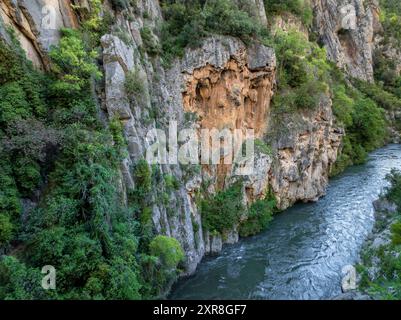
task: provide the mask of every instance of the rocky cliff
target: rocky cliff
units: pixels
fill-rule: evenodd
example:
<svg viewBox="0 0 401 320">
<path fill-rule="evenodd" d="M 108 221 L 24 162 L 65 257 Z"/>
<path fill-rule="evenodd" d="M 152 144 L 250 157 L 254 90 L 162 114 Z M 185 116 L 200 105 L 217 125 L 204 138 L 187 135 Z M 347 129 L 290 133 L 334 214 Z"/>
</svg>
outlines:
<svg viewBox="0 0 401 320">
<path fill-rule="evenodd" d="M 201 129 L 228 129 L 231 133 L 235 129 L 254 129 L 256 138 L 271 143 L 271 152 L 257 151 L 254 159 L 255 167 L 253 174 L 244 177 L 243 200 L 247 204 L 262 198 L 271 190 L 277 199 L 279 208 L 284 209 L 299 201 L 315 201 L 325 193 L 330 171 L 337 158 L 344 132 L 336 125 L 332 110 L 332 102 L 329 92 L 322 95 L 317 109 L 289 115 L 284 122 L 278 124 L 270 109 L 270 103 L 276 87 L 276 57 L 273 49 L 260 44 L 245 44 L 236 38 L 211 35 L 199 48 L 186 50 L 184 56 L 167 67 L 158 59 L 143 50 L 143 28 L 152 30 L 163 18 L 158 0 L 140 0 L 123 13 L 114 9 L 107 1 L 104 6 L 114 17 L 112 32 L 101 37 L 104 83 L 101 90 L 101 108 L 110 120 L 116 118 L 121 121 L 128 146 L 126 159 L 121 164 L 121 192 L 126 194 L 137 185 L 131 168 L 146 155 L 146 150 L 159 138 L 157 129 L 167 132 L 172 121 L 178 122 L 178 129 L 194 129 L 199 135 Z M 239 241 L 236 229 L 224 236 L 209 233 L 202 228 L 202 221 L 196 199 L 204 181 L 210 181 L 208 192 L 213 193 L 231 185 L 237 178 L 234 166 L 224 164 L 193 166 L 157 164 L 163 174 L 175 177 L 180 183 L 179 189 L 171 191 L 163 184 L 153 190 L 152 221 L 157 232 L 178 239 L 186 254 L 186 274 L 192 274 L 205 253 L 219 253 L 223 244 Z M 20 1 L 6 0 L 0 2 L 0 35 L 8 41 L 6 28 L 11 26 L 28 57 L 37 66 L 44 69 L 49 67 L 47 53 L 50 46 L 58 42 L 58 28 L 79 26 L 80 13 L 91 10 L 89 1 L 68 1 L 46 0 Z M 353 76 L 369 81 L 373 80 L 372 52 L 374 31 L 378 27 L 376 6 L 360 0 L 353 0 L 357 19 L 355 27 L 349 30 L 342 25 L 341 2 L 328 0 L 314 0 L 315 26 L 322 42 L 326 46 L 329 57 Z M 268 21 L 262 1 L 255 0 L 255 17 L 265 25 Z M 142 90 L 134 95 L 127 92 L 126 83 L 134 75 Z M 155 43 L 159 42 L 157 32 L 151 32 L 150 37 Z M 168 193 L 168 201 L 158 201 L 161 193 Z M 80 10 L 72 10 L 71 5 L 79 6 Z M 285 30 L 285 21 L 278 24 Z"/>
<path fill-rule="evenodd" d="M 340 67 L 346 70 L 346 72 L 354 77 L 367 81 L 373 81 L 373 62 L 374 40 L 375 34 L 380 31 L 379 10 L 377 1 L 371 1 L 355 0 L 349 1 L 319 0 L 313 0 L 315 20 L 315 29 L 319 36 L 319 40 L 324 44 L 327 49 L 329 59 L 333 61 Z"/>
</svg>

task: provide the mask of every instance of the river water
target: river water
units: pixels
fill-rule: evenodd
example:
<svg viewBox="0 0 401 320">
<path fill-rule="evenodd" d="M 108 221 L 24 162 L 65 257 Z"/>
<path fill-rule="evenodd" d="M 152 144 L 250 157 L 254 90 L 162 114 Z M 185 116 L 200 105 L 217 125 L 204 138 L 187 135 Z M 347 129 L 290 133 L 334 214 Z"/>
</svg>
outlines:
<svg viewBox="0 0 401 320">
<path fill-rule="evenodd" d="M 374 220 L 372 203 L 387 184 L 385 177 L 393 167 L 401 169 L 401 145 L 390 145 L 372 153 L 366 165 L 351 167 L 343 174 L 331 180 L 326 196 L 315 203 L 298 204 L 282 213 L 277 215 L 269 227 L 264 233 L 254 237 L 245 239 L 234 245 L 226 246 L 219 256 L 205 258 L 194 275 L 177 283 L 173 289 L 169 299 L 328 299 L 341 293 L 341 271 L 343 267 L 357 261 L 360 248 L 373 226 Z"/>
</svg>

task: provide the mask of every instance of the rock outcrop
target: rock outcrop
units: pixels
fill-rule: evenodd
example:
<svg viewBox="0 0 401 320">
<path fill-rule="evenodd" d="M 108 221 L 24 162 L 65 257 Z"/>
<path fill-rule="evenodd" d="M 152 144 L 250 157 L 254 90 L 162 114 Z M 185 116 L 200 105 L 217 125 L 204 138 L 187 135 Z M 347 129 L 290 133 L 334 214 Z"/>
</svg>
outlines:
<svg viewBox="0 0 401 320">
<path fill-rule="evenodd" d="M 318 109 L 304 114 L 300 113 L 287 116 L 285 126 L 282 122 L 272 125 L 271 139 L 273 147 L 277 150 L 277 160 L 273 166 L 270 174 L 271 186 L 278 200 L 280 209 L 285 209 L 292 205 L 298 201 L 315 201 L 324 194 L 328 183 L 330 171 L 336 160 L 341 144 L 344 133 L 342 129 L 335 126 L 331 106 L 331 99 L 326 95 L 322 95 Z"/>
<path fill-rule="evenodd" d="M 349 74 L 359 79 L 367 81 L 373 81 L 373 64 L 374 36 L 380 30 L 379 13 L 379 9 L 376 1 L 350 0 L 313 0 L 315 21 L 314 26 L 321 42 L 325 45 L 329 58 L 342 68 Z"/>
<path fill-rule="evenodd" d="M 142 0 L 137 2 L 135 10 L 129 10 L 130 19 L 118 12 L 112 12 L 115 19 L 114 31 L 101 38 L 104 75 L 104 91 L 101 96 L 101 108 L 110 119 L 118 118 L 123 124 L 125 136 L 128 144 L 128 156 L 121 164 L 122 181 L 121 190 L 125 194 L 136 185 L 133 169 L 138 160 L 146 156 L 146 150 L 160 138 L 160 130 L 168 136 L 171 123 L 176 122 L 179 130 L 188 129 L 198 130 L 204 128 L 229 129 L 254 129 L 256 138 L 271 143 L 271 152 L 256 152 L 254 159 L 254 173 L 244 177 L 243 197 L 246 204 L 264 196 L 271 189 L 279 201 L 280 208 L 284 209 L 299 201 L 314 201 L 325 193 L 330 169 L 336 160 L 343 132 L 335 126 L 330 97 L 323 94 L 317 110 L 291 115 L 284 122 L 277 125 L 275 116 L 270 109 L 270 102 L 275 90 L 276 58 L 273 50 L 260 44 L 246 45 L 239 40 L 231 37 L 215 36 L 206 39 L 201 48 L 186 50 L 184 57 L 173 62 L 170 68 L 163 67 L 160 60 L 149 56 L 143 49 L 142 29 L 145 25 L 151 30 L 163 19 L 158 0 Z M 211 181 L 208 191 L 212 193 L 236 181 L 234 167 L 220 164 L 203 166 L 173 164 L 166 162 L 157 165 L 163 175 L 172 175 L 182 184 L 178 190 L 169 190 L 164 183 L 154 186 L 153 197 L 152 219 L 157 233 L 177 238 L 186 253 L 186 274 L 192 274 L 204 255 L 219 252 L 224 243 L 235 243 L 239 238 L 236 229 L 224 236 L 210 234 L 202 228 L 202 220 L 196 202 L 196 195 L 201 189 L 203 181 Z M 69 5 L 77 1 L 46 0 L 18 1 L 7 0 L 0 3 L 0 36 L 7 39 L 6 24 L 14 29 L 22 46 L 31 60 L 39 67 L 46 68 L 48 64 L 46 53 L 50 45 L 57 43 L 59 27 L 77 27 L 79 19 Z M 370 26 L 374 18 L 374 9 L 365 8 L 357 1 L 359 18 L 358 23 L 359 33 L 353 31 L 343 39 L 339 34 L 338 7 L 334 1 L 316 0 L 317 19 L 321 34 L 327 34 L 323 40 L 327 46 L 330 57 L 350 72 L 368 80 L 372 79 Z M 43 24 L 46 13 L 43 9 L 47 4 L 56 10 L 55 29 L 46 29 Z M 255 15 L 262 24 L 267 22 L 262 0 L 254 0 Z M 140 88 L 134 96 L 126 91 L 126 82 L 134 77 Z M 169 199 L 159 199 L 167 193 Z M 86 1 L 79 1 L 81 6 L 85 6 Z M 158 42 L 157 34 L 153 38 Z"/>
<path fill-rule="evenodd" d="M 11 27 L 22 48 L 24 49 L 29 59 L 39 68 L 47 69 L 49 60 L 47 54 L 49 47 L 58 43 L 59 39 L 59 30 L 64 27 L 74 28 L 78 26 L 78 20 L 71 6 L 74 1 L 66 0 L 21 0 L 17 1 L 13 0 L 5 0 L 0 2 L 0 36 L 10 41 L 6 31 L 6 26 Z"/>
</svg>

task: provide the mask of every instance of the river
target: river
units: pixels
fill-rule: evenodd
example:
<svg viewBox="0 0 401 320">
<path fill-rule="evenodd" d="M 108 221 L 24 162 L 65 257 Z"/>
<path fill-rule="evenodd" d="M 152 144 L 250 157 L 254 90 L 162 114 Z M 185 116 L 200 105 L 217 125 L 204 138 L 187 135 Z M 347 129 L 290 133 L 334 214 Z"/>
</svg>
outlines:
<svg viewBox="0 0 401 320">
<path fill-rule="evenodd" d="M 226 246 L 218 257 L 208 257 L 204 259 L 193 276 L 180 280 L 174 287 L 169 299 L 328 299 L 341 293 L 341 271 L 344 266 L 354 264 L 358 259 L 360 248 L 374 225 L 373 202 L 387 184 L 385 177 L 393 167 L 401 169 L 401 145 L 389 145 L 370 154 L 368 162 L 364 165 L 351 167 L 339 176 L 331 180 L 325 196 L 315 203 L 299 204 L 277 215 L 267 230 L 260 235 L 242 240 L 234 245 Z"/>
</svg>

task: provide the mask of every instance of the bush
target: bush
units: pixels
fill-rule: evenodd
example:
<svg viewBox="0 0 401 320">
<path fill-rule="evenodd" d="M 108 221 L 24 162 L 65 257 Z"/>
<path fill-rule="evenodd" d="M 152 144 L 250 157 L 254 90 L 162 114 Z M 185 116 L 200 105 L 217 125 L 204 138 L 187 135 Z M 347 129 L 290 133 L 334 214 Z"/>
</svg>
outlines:
<svg viewBox="0 0 401 320">
<path fill-rule="evenodd" d="M 166 188 L 169 190 L 178 190 L 180 187 L 180 183 L 175 176 L 171 175 L 165 175 L 164 177 Z"/>
<path fill-rule="evenodd" d="M 5 245 L 12 239 L 13 233 L 13 225 L 10 220 L 9 216 L 4 214 L 5 213 L 0 213 L 0 248 Z"/>
<path fill-rule="evenodd" d="M 164 266 L 169 269 L 173 269 L 177 267 L 179 263 L 183 260 L 185 256 L 180 244 L 175 238 L 168 237 L 159 235 L 154 238 L 151 242 L 149 246 L 150 254 L 159 258 Z"/>
<path fill-rule="evenodd" d="M 144 196 L 151 190 L 152 184 L 152 173 L 150 168 L 146 160 L 141 159 L 136 165 L 134 169 L 134 176 L 136 184 L 136 188 L 140 195 Z"/>
<path fill-rule="evenodd" d="M 40 271 L 26 266 L 25 264 L 10 256 L 2 256 L 0 259 L 0 300 L 22 300 L 43 299 L 52 294 L 45 291 L 41 286 L 43 276 Z"/>
<path fill-rule="evenodd" d="M 140 283 L 136 265 L 131 265 L 121 258 L 116 258 L 112 261 L 110 270 L 108 276 L 110 277 L 110 281 L 107 285 L 105 297 L 110 300 L 136 300 L 141 299 L 140 289 L 142 287 Z"/>
<path fill-rule="evenodd" d="M 140 72 L 139 70 L 135 69 L 130 71 L 129 71 L 126 76 L 125 84 L 125 88 L 128 95 L 132 96 L 136 96 L 136 95 L 140 96 L 144 93 L 145 89 L 145 87 L 143 83 L 143 79 L 141 79 Z"/>
<path fill-rule="evenodd" d="M 337 121 L 340 124 L 347 128 L 351 127 L 353 123 L 352 114 L 354 107 L 354 100 L 346 94 L 346 87 L 343 85 L 338 85 L 333 88 L 333 106 L 332 108 Z"/>
<path fill-rule="evenodd" d="M 255 235 L 266 229 L 269 224 L 273 218 L 272 216 L 276 205 L 276 202 L 274 198 L 270 196 L 266 196 L 266 198 L 262 200 L 258 200 L 252 204 L 248 211 L 246 220 L 240 224 L 239 229 L 239 235 L 242 237 L 246 237 L 250 236 Z"/>
<path fill-rule="evenodd" d="M 150 55 L 153 56 L 157 55 L 161 53 L 161 49 L 156 38 L 153 34 L 152 30 L 148 27 L 145 26 L 145 27 L 141 29 L 140 33 L 145 47 L 146 52 Z"/>
<path fill-rule="evenodd" d="M 104 26 L 98 13 L 88 17 L 83 13 L 85 36 L 78 30 L 63 29 L 59 46 L 51 48 L 52 74 L 39 76 L 22 55 L 11 50 L 0 41 L 0 87 L 2 97 L 0 115 L 1 166 L 0 179 L 0 246 L 4 247 L 15 239 L 22 241 L 19 253 L 20 261 L 10 257 L 2 257 L 0 263 L 0 299 L 41 299 L 45 298 L 66 299 L 136 299 L 141 297 L 145 279 L 141 271 L 139 239 L 145 239 L 142 250 L 147 250 L 152 233 L 140 227 L 131 208 L 126 208 L 119 188 L 119 166 L 124 155 L 121 148 L 125 145 L 121 123 L 117 120 L 112 120 L 107 128 L 99 121 L 97 108 L 91 93 L 92 82 L 101 76 L 95 61 L 97 54 L 88 47 L 99 43 L 99 30 Z M 46 174 L 46 183 L 37 207 L 26 216 L 27 221 L 21 226 L 21 196 L 29 196 L 42 180 Z M 57 291 L 46 292 L 40 287 L 42 276 L 34 267 L 51 263 L 57 267 Z M 135 177 L 144 195 L 151 189 L 151 174 L 146 162 L 135 167 Z M 99 13 L 100 0 L 91 0 L 90 4 L 95 6 L 95 12 Z M 150 220 L 151 212 L 144 209 L 142 219 Z"/>
<path fill-rule="evenodd" d="M 5 161 L 4 157 L 3 159 L 0 159 L 0 166 L 2 169 L 0 172 L 0 211 L 8 214 L 10 218 L 14 220 L 18 220 L 20 216 L 22 209 L 21 205 L 20 196 L 13 174 L 11 165 Z"/>
<path fill-rule="evenodd" d="M 397 222 L 391 226 L 392 238 L 392 243 L 395 245 L 401 245 L 401 222 Z"/>
<path fill-rule="evenodd" d="M 338 123 L 344 127 L 346 132 L 346 136 L 343 140 L 343 146 L 342 151 L 339 155 L 336 163 L 331 172 L 331 176 L 341 172 L 348 166 L 354 164 L 362 164 L 367 160 L 367 153 L 384 144 L 387 136 L 387 124 L 384 112 L 375 101 L 364 95 L 364 93 L 354 88 L 347 85 L 344 80 L 333 77 L 333 111 Z M 366 87 L 371 85 L 359 81 L 359 85 Z"/>
<path fill-rule="evenodd" d="M 281 15 L 284 13 L 288 12 L 300 17 L 304 25 L 308 26 L 312 24 L 313 14 L 312 9 L 308 1 L 302 0 L 264 0 L 266 12 L 268 16 L 275 15 Z"/>
<path fill-rule="evenodd" d="M 260 152 L 266 155 L 272 155 L 272 150 L 271 146 L 268 145 L 263 141 L 259 139 L 255 139 L 254 143 L 255 145 L 255 149 Z"/>
<path fill-rule="evenodd" d="M 245 212 L 245 208 L 242 202 L 242 183 L 237 183 L 226 190 L 218 192 L 214 197 L 210 197 L 202 200 L 200 205 L 201 209 L 202 221 L 203 227 L 211 232 L 218 232 L 222 234 L 233 229 L 234 227 L 239 221 L 241 214 Z"/>
<path fill-rule="evenodd" d="M 260 38 L 263 34 L 262 28 L 255 22 L 250 13 L 245 11 L 233 0 L 219 0 L 205 1 L 199 0 L 189 1 L 167 0 L 162 2 L 163 13 L 165 21 L 162 27 L 161 37 L 162 41 L 163 57 L 166 63 L 170 63 L 174 58 L 183 56 L 185 47 L 195 47 L 199 46 L 204 38 L 211 34 L 218 34 L 235 36 L 246 42 L 251 40 Z"/>
<path fill-rule="evenodd" d="M 2 98 L 0 102 L 0 123 L 6 124 L 14 120 L 20 120 L 26 118 L 30 115 L 29 106 L 26 95 L 24 91 L 18 83 L 14 82 L 5 84 L 0 87 L 0 94 Z"/>
<path fill-rule="evenodd" d="M 401 110 L 401 99 L 389 92 L 385 90 L 377 84 L 373 83 L 364 82 L 359 80 L 354 80 L 354 83 L 359 90 L 374 101 L 381 107 L 385 109 L 390 111 L 395 110 Z"/>
<path fill-rule="evenodd" d="M 354 110 L 352 115 L 353 121 L 352 127 L 348 128 L 348 132 L 352 135 L 353 142 L 361 145 L 365 151 L 369 152 L 383 145 L 386 137 L 386 122 L 383 109 L 379 108 L 372 100 L 365 98 L 356 99 Z"/>
<path fill-rule="evenodd" d="M 386 180 L 390 183 L 389 187 L 386 188 L 385 191 L 386 198 L 390 201 L 396 204 L 398 208 L 401 208 L 401 173 L 398 169 L 393 169 L 390 174 L 386 175 Z"/>
<path fill-rule="evenodd" d="M 53 82 L 51 87 L 55 95 L 60 98 L 71 101 L 71 96 L 82 96 L 83 94 L 87 94 L 90 89 L 90 80 L 93 78 L 100 78 L 102 75 L 98 69 L 97 65 L 93 61 L 97 56 L 97 52 L 94 50 L 88 52 L 85 47 L 80 34 L 79 31 L 65 28 L 61 30 L 61 39 L 58 46 L 51 49 L 50 54 L 53 63 L 52 68 L 53 73 L 57 76 L 57 79 Z"/>
<path fill-rule="evenodd" d="M 273 105 L 278 108 L 287 109 L 294 112 L 298 109 L 315 109 L 318 105 L 322 94 L 326 93 L 328 89 L 328 82 L 330 78 L 330 65 L 327 61 L 325 50 L 320 48 L 315 44 L 308 42 L 303 35 L 296 31 L 289 32 L 278 32 L 268 44 L 272 45 L 275 49 L 278 60 L 277 74 L 278 78 L 278 90 L 273 99 Z"/>
</svg>

